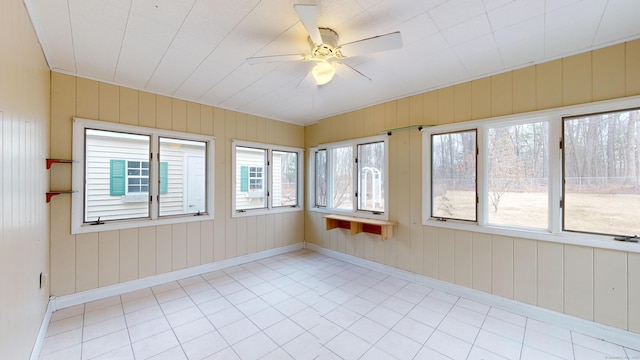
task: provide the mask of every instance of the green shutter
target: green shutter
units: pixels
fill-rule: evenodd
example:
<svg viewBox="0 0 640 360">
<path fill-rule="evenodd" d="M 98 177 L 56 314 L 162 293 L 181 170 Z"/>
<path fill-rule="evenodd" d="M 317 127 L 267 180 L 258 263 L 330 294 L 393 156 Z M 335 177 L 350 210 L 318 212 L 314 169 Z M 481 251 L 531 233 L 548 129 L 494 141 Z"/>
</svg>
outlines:
<svg viewBox="0 0 640 360">
<path fill-rule="evenodd" d="M 243 192 L 247 192 L 249 188 L 249 175 L 248 166 L 241 166 L 240 170 L 240 191 Z"/>
<path fill-rule="evenodd" d="M 125 195 L 126 179 L 126 160 L 110 160 L 110 196 L 118 196 Z"/>
<path fill-rule="evenodd" d="M 160 162 L 159 165 L 159 193 L 162 194 L 167 194 L 168 192 L 168 162 Z"/>
</svg>

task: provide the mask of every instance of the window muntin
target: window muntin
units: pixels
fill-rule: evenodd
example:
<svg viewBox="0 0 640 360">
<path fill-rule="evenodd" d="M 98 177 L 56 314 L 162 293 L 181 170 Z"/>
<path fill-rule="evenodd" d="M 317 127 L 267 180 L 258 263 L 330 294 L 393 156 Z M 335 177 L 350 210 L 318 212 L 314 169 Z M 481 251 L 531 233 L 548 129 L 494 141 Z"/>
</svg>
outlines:
<svg viewBox="0 0 640 360">
<path fill-rule="evenodd" d="M 272 153 L 273 190 L 272 207 L 295 206 L 298 202 L 298 152 L 273 150 Z"/>
<path fill-rule="evenodd" d="M 177 215 L 207 213 L 206 193 L 207 175 L 206 156 L 207 152 L 207 142 L 201 141 L 187 140 L 169 137 L 159 137 L 159 174 L 158 178 L 159 194 L 159 216 L 172 216 Z"/>
<path fill-rule="evenodd" d="M 640 224 L 636 216 L 629 214 L 640 214 L 640 176 L 639 172 L 640 156 L 639 150 L 640 140 L 640 108 L 628 110 L 564 117 L 563 123 L 563 230 L 575 232 L 632 236 L 640 233 Z"/>
<path fill-rule="evenodd" d="M 209 207 L 213 202 L 212 184 L 213 138 L 205 136 L 105 122 L 74 118 L 73 131 L 73 148 L 72 187 L 76 193 L 72 195 L 72 234 L 122 229 L 146 226 L 213 219 L 213 209 Z M 200 182 L 201 205 L 196 209 L 188 209 L 189 202 L 184 199 L 186 192 L 178 194 L 180 207 L 174 208 L 174 212 L 168 213 L 163 206 L 168 204 L 169 189 L 182 189 L 188 182 L 180 181 L 172 174 L 172 170 L 185 165 L 178 165 L 185 162 L 185 150 L 189 144 L 197 144 L 200 149 L 200 175 L 192 177 Z M 180 162 L 175 163 L 166 150 L 161 148 L 161 138 L 171 139 L 174 146 L 183 155 L 174 157 Z M 198 189 L 191 181 L 192 191 Z M 164 161 L 157 160 L 164 155 Z M 193 217 L 192 212 L 201 216 Z"/>
<path fill-rule="evenodd" d="M 385 178 L 385 155 L 384 142 L 373 142 L 375 143 L 361 144 L 357 144 L 358 154 L 358 160 L 357 164 L 358 168 L 358 210 L 363 210 L 375 212 L 384 212 L 385 208 L 384 180 Z"/>
<path fill-rule="evenodd" d="M 496 225 L 548 229 L 548 121 L 542 121 L 504 126 L 491 127 L 487 128 L 486 147 L 487 151 L 486 168 L 487 175 L 488 223 Z"/>
<path fill-rule="evenodd" d="M 314 210 L 326 212 L 347 213 L 352 213 L 362 217 L 387 219 L 389 214 L 386 210 L 388 187 L 388 136 L 377 136 L 369 138 L 356 139 L 337 143 L 323 144 L 321 148 L 312 149 L 311 161 L 313 174 L 312 178 L 314 182 L 311 186 L 314 190 L 311 199 L 315 202 Z"/>
<path fill-rule="evenodd" d="M 302 188 L 299 184 L 302 178 L 302 150 L 288 147 L 234 140 L 232 148 L 233 173 L 232 212 L 232 217 L 271 213 L 275 211 L 298 211 L 302 209 Z"/>
<path fill-rule="evenodd" d="M 476 130 L 463 131 L 431 135 L 431 217 L 445 219 L 453 219 L 469 221 L 476 221 L 477 217 L 476 166 L 477 162 L 476 155 Z"/>
<path fill-rule="evenodd" d="M 267 207 L 267 188 L 265 185 L 264 170 L 267 166 L 267 149 L 263 149 L 243 146 L 235 146 L 235 153 L 236 184 L 235 195 L 235 210 L 261 209 Z"/>
<path fill-rule="evenodd" d="M 327 149 L 322 149 L 314 152 L 314 173 L 315 177 L 314 185 L 315 193 L 314 191 L 315 205 L 317 207 L 327 207 Z"/>
</svg>

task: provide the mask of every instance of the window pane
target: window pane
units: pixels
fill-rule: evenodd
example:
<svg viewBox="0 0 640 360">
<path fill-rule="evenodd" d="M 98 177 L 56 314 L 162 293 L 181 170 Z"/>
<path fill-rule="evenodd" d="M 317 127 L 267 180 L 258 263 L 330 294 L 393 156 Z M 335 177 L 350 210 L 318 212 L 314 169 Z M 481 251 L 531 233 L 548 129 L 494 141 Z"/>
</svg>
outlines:
<svg viewBox="0 0 640 360">
<path fill-rule="evenodd" d="M 444 134 L 438 134 L 432 135 L 431 169 L 432 183 L 431 189 L 432 205 L 432 217 L 476 221 L 476 130 Z"/>
<path fill-rule="evenodd" d="M 267 150 L 247 147 L 236 146 L 235 158 L 236 194 L 236 210 L 267 208 L 267 189 L 265 176 L 266 168 Z"/>
<path fill-rule="evenodd" d="M 342 209 L 353 210 L 353 146 L 348 146 L 346 147 L 332 148 L 332 172 L 333 208 Z"/>
<path fill-rule="evenodd" d="M 85 129 L 85 200 L 84 222 L 94 222 L 100 217 L 100 221 L 149 217 L 149 207 L 148 194 L 141 194 L 139 169 L 141 161 L 149 161 L 150 145 L 150 140 L 148 136 L 90 129 Z M 134 165 L 134 171 L 139 172 L 130 178 L 128 164 Z"/>
<path fill-rule="evenodd" d="M 640 181 L 639 177 L 640 163 L 639 147 L 640 143 L 640 109 L 568 118 L 564 118 L 564 150 L 563 154 L 564 178 L 564 230 L 617 235 L 629 235 L 640 234 L 640 224 L 637 217 L 640 212 Z"/>
<path fill-rule="evenodd" d="M 547 164 L 548 154 L 548 122 L 543 122 L 493 128 L 489 129 L 487 142 L 488 214 L 488 222 L 492 224 L 541 228 L 548 228 L 548 168 Z"/>
<path fill-rule="evenodd" d="M 206 142 L 193 141 L 161 137 L 159 147 L 160 151 L 159 158 L 159 216 L 165 216 L 192 213 L 207 213 L 207 207 L 207 175 Z"/>
<path fill-rule="evenodd" d="M 358 145 L 358 174 L 359 178 L 358 201 L 358 209 L 379 212 L 385 212 L 384 175 L 384 158 L 385 154 L 383 141 L 374 143 Z"/>
<path fill-rule="evenodd" d="M 297 188 L 298 170 L 297 166 L 298 162 L 296 152 L 272 151 L 272 207 L 287 206 L 292 206 L 297 205 Z"/>
<path fill-rule="evenodd" d="M 315 205 L 319 207 L 327 207 L 327 193 L 326 191 L 327 181 L 326 177 L 327 173 L 327 150 L 318 150 L 315 154 Z"/>
</svg>

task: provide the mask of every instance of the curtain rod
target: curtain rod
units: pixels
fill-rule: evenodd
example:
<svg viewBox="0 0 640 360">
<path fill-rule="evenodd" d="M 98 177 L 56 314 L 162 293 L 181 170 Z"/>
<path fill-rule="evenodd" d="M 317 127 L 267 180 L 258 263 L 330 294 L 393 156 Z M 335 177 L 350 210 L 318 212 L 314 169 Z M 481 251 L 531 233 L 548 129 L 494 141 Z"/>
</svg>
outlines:
<svg viewBox="0 0 640 360">
<path fill-rule="evenodd" d="M 408 130 L 417 129 L 420 131 L 425 127 L 435 126 L 434 125 L 430 125 L 426 124 L 428 125 L 414 125 L 396 128 L 385 130 L 379 132 L 378 135 L 392 135 L 393 132 L 404 131 Z"/>
</svg>

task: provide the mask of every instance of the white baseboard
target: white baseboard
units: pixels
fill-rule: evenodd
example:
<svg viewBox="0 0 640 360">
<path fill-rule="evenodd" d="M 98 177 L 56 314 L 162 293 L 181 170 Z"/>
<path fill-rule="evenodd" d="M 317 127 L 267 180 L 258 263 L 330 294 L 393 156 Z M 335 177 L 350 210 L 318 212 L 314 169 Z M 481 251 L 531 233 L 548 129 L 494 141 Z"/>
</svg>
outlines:
<svg viewBox="0 0 640 360">
<path fill-rule="evenodd" d="M 116 284 L 72 294 L 53 298 L 53 311 L 121 294 L 163 284 L 168 282 L 175 281 L 194 276 L 238 265 L 301 249 L 305 246 L 303 242 L 286 246 L 228 259 L 181 270 Z"/>
<path fill-rule="evenodd" d="M 417 283 L 451 294 L 525 316 L 537 320 L 551 324 L 593 337 L 637 350 L 640 341 L 640 334 L 627 331 L 599 323 L 579 318 L 525 303 L 439 280 L 350 255 L 324 248 L 314 244 L 306 242 L 304 247 L 324 255 L 376 271 Z"/>
<path fill-rule="evenodd" d="M 39 331 L 30 356 L 30 360 L 39 360 L 40 355 L 46 334 L 50 321 L 52 313 L 55 311 L 55 301 L 54 297 L 50 297 L 47 306 Z"/>
</svg>

